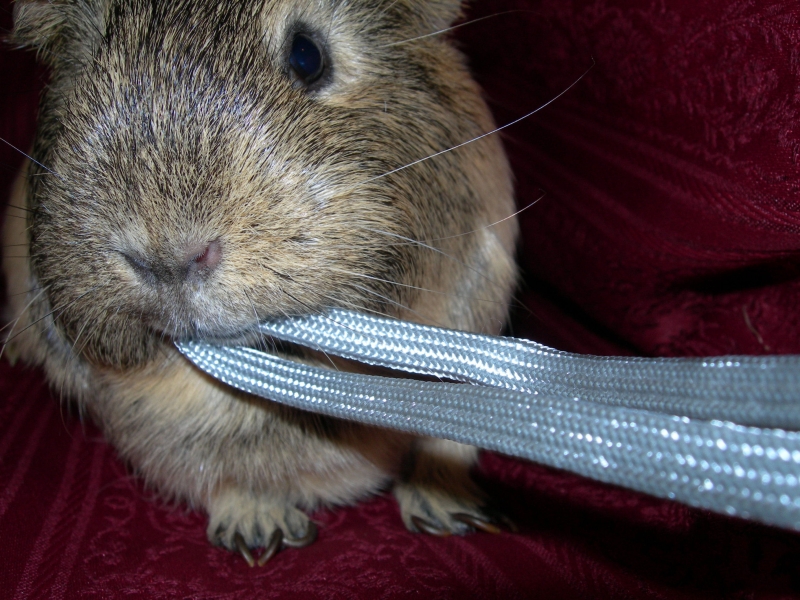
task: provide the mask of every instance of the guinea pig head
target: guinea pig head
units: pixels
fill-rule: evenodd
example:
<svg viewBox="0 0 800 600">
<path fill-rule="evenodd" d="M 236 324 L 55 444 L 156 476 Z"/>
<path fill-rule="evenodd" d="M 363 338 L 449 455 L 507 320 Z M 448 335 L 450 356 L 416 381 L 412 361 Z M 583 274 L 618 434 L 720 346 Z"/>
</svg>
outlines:
<svg viewBox="0 0 800 600">
<path fill-rule="evenodd" d="M 484 151 L 453 152 L 402 170 L 396 169 L 482 133 L 492 124 L 477 88 L 466 73 L 461 56 L 440 36 L 406 41 L 445 26 L 458 15 L 459 2 L 416 0 L 372 2 L 309 1 L 188 1 L 94 0 L 62 4 L 57 1 L 18 2 L 15 34 L 21 42 L 36 45 L 52 69 L 52 82 L 42 104 L 31 182 L 31 265 L 53 314 L 53 325 L 87 360 L 115 367 L 132 367 L 153 358 L 160 344 L 173 338 L 242 336 L 263 318 L 314 312 L 333 306 L 398 314 L 398 307 L 413 305 L 417 288 L 436 289 L 438 273 L 432 251 L 416 241 L 453 236 L 469 229 L 484 199 L 467 181 Z"/>
</svg>

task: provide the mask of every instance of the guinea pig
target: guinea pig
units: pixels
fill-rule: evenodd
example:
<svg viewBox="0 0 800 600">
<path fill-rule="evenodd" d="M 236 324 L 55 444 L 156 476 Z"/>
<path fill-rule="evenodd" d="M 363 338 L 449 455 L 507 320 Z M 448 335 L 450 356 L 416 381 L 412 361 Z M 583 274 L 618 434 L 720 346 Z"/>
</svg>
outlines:
<svg viewBox="0 0 800 600">
<path fill-rule="evenodd" d="M 91 416 L 133 471 L 163 496 L 208 512 L 208 539 L 253 560 L 250 550 L 266 547 L 261 563 L 282 546 L 301 546 L 313 540 L 316 530 L 306 513 L 318 507 L 351 503 L 391 486 L 407 529 L 438 534 L 494 529 L 468 472 L 478 456 L 475 448 L 311 415 L 237 392 L 196 370 L 174 349 L 175 340 L 211 339 L 244 344 L 261 343 L 253 325 L 267 318 L 317 313 L 335 306 L 464 330 L 497 334 L 504 324 L 516 277 L 513 256 L 517 232 L 510 170 L 497 135 L 459 146 L 493 129 L 493 120 L 463 57 L 442 31 L 460 17 L 460 0 L 178 0 L 16 0 L 12 41 L 35 49 L 51 69 L 50 84 L 42 97 L 32 158 L 17 181 L 10 205 L 24 208 L 27 218 L 6 218 L 3 243 L 26 248 L 23 255 L 3 259 L 9 297 L 7 345 L 27 362 L 42 366 L 51 385 Z M 304 353 L 298 359 L 330 367 L 327 357 Z"/>
</svg>

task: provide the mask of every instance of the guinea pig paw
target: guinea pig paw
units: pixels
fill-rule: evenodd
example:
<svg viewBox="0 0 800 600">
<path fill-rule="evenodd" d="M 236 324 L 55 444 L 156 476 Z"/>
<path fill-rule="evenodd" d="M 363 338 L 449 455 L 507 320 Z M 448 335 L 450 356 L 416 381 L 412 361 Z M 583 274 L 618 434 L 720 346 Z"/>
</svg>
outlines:
<svg viewBox="0 0 800 600">
<path fill-rule="evenodd" d="M 394 493 L 399 503 L 404 524 L 411 531 L 442 537 L 453 534 L 462 535 L 477 531 L 492 533 L 500 533 L 504 530 L 495 523 L 500 519 L 491 519 L 471 494 L 457 495 L 447 493 L 443 490 L 435 489 L 417 484 L 400 483 L 395 486 Z"/>
<path fill-rule="evenodd" d="M 212 544 L 224 547 L 241 555 L 250 566 L 262 566 L 283 548 L 302 548 L 313 542 L 317 535 L 317 527 L 305 514 L 289 503 L 275 498 L 232 489 L 227 489 L 217 494 L 209 509 L 209 524 L 207 530 L 208 539 Z M 254 551 L 263 548 L 260 554 Z"/>
</svg>

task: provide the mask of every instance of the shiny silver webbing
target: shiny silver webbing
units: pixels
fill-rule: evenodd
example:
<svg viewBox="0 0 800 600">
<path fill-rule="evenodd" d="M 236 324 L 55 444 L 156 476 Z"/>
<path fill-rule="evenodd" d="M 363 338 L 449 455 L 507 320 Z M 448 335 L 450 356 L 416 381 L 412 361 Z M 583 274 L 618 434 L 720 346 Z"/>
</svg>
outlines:
<svg viewBox="0 0 800 600">
<path fill-rule="evenodd" d="M 321 315 L 266 322 L 260 326 L 265 335 L 362 362 L 474 384 L 432 382 L 352 374 L 303 365 L 248 348 L 232 348 L 196 342 L 179 343 L 178 348 L 201 369 L 238 389 L 301 409 L 408 432 L 444 438 L 527 459 L 686 504 L 800 530 L 800 432 L 800 401 L 800 356 L 657 359 L 585 356 L 556 351 L 530 341 L 470 334 L 338 310 Z"/>
</svg>

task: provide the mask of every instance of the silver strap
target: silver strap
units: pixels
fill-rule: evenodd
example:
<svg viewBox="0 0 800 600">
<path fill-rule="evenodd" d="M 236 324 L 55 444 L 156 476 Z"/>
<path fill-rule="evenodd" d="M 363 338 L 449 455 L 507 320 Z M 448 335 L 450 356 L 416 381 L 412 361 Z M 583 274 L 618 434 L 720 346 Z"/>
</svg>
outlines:
<svg viewBox="0 0 800 600">
<path fill-rule="evenodd" d="M 524 458 L 686 504 L 800 530 L 800 434 L 792 430 L 800 429 L 800 356 L 722 357 L 703 359 L 655 359 L 585 356 L 561 352 L 525 340 L 482 336 L 337 310 L 326 314 L 263 323 L 260 328 L 265 335 L 367 363 L 474 384 L 428 382 L 345 373 L 298 364 L 249 348 L 231 348 L 196 342 L 179 343 L 178 348 L 201 369 L 238 389 L 301 409 L 418 434 L 444 438 Z"/>
</svg>

